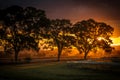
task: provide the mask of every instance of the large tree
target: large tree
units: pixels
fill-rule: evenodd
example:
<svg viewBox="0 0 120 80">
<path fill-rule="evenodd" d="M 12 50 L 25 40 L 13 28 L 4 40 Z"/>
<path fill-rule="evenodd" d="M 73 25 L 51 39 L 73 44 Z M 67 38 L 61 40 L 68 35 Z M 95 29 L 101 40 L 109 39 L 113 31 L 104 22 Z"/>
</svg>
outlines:
<svg viewBox="0 0 120 80">
<path fill-rule="evenodd" d="M 87 56 L 89 52 L 98 48 L 101 48 L 105 50 L 106 51 L 110 51 L 112 49 L 110 45 L 111 43 L 112 45 L 112 39 L 111 41 L 110 37 L 113 33 L 114 29 L 109 25 L 106 24 L 102 22 L 97 22 L 92 19 L 88 19 L 90 20 L 84 20 L 80 22 L 75 23 L 73 27 L 72 31 L 75 35 L 75 43 L 72 44 L 77 48 L 80 53 L 82 53 L 83 51 L 84 55 L 84 59 L 87 59 Z"/>
<path fill-rule="evenodd" d="M 71 27 L 71 23 L 70 20 L 64 19 L 55 19 L 57 20 L 52 20 L 51 22 L 51 26 L 50 26 L 48 34 L 50 35 L 50 38 L 52 38 L 54 43 L 58 49 L 58 61 L 60 61 L 60 58 L 63 48 L 69 45 L 69 43 L 67 41 L 69 37 L 67 34 L 69 33 L 69 28 Z"/>
<path fill-rule="evenodd" d="M 5 30 L 6 38 L 3 39 L 10 45 L 11 51 L 14 51 L 15 55 L 15 61 L 19 60 L 18 59 L 18 53 L 22 50 L 26 48 L 26 49 L 30 49 L 32 48 L 36 50 L 40 49 L 38 47 L 40 32 L 39 32 L 41 27 L 42 27 L 46 26 L 45 22 L 49 20 L 46 17 L 45 12 L 41 10 L 37 10 L 37 9 L 32 7 L 28 7 L 24 9 L 22 7 L 18 6 L 11 6 L 4 10 L 3 11 L 4 14 L 0 16 L 4 16 L 2 17 L 1 18 L 1 22 L 2 20 L 5 26 L 3 30 Z"/>
</svg>

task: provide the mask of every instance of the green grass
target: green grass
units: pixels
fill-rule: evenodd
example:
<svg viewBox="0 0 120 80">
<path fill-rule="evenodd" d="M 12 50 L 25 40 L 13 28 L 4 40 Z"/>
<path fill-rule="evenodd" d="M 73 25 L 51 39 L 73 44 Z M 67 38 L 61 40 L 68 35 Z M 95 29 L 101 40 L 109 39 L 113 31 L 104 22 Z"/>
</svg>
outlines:
<svg viewBox="0 0 120 80">
<path fill-rule="evenodd" d="M 95 70 L 88 68 L 87 69 L 83 67 L 77 68 L 79 67 L 71 67 L 68 63 L 64 62 L 55 62 L 51 63 L 46 63 L 42 64 L 40 63 L 28 64 L 14 65 L 0 66 L 0 78 L 10 80 L 112 80 L 116 79 L 120 80 L 120 78 L 118 74 L 119 73 L 114 72 L 98 70 Z M 73 66 L 75 66 L 77 65 L 74 65 L 74 63 L 71 65 Z"/>
</svg>

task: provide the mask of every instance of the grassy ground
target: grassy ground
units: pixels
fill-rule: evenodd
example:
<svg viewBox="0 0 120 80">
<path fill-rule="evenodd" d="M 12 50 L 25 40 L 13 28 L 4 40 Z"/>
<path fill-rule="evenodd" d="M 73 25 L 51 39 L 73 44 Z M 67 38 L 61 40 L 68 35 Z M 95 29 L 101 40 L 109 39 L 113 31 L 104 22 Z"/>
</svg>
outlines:
<svg viewBox="0 0 120 80">
<path fill-rule="evenodd" d="M 101 70 L 93 69 L 93 67 L 88 68 L 83 67 L 83 63 L 81 68 L 80 64 L 81 65 L 80 63 L 78 66 L 74 63 L 69 63 L 71 64 L 64 62 L 51 62 L 49 63 L 35 63 L 14 65 L 5 65 L 0 66 L 0 80 L 116 80 L 114 79 L 120 80 L 119 74 L 118 74 L 119 72 L 107 70 Z M 86 66 L 90 66 L 92 65 L 88 65 Z M 114 69 L 114 67 L 111 68 Z"/>
</svg>

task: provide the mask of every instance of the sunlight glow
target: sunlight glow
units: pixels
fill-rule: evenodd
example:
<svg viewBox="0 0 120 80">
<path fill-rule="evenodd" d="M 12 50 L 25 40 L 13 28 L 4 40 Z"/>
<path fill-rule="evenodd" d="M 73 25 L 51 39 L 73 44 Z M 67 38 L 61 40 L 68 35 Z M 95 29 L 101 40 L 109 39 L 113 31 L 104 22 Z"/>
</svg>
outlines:
<svg viewBox="0 0 120 80">
<path fill-rule="evenodd" d="M 113 44 L 110 45 L 113 46 L 120 46 L 120 37 L 115 37 L 117 38 L 109 38 L 112 40 Z M 97 39 L 100 41 L 102 40 L 106 40 L 102 37 L 98 37 Z"/>
<path fill-rule="evenodd" d="M 103 37 L 100 37 L 96 38 L 100 41 L 105 39 Z"/>
<path fill-rule="evenodd" d="M 116 37 L 118 38 L 111 38 L 111 39 L 113 42 L 114 43 L 110 46 L 120 46 L 120 37 Z"/>
</svg>

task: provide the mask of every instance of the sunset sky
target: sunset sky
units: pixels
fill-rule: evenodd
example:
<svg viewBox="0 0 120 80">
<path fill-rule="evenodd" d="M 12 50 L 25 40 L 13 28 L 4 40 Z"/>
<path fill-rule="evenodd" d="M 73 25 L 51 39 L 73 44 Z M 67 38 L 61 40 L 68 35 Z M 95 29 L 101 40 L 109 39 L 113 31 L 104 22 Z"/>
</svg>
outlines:
<svg viewBox="0 0 120 80">
<path fill-rule="evenodd" d="M 114 27 L 115 28 L 114 37 L 119 37 L 120 35 L 120 0 L 0 0 L 0 8 L 4 8 L 8 7 L 12 5 L 18 5 L 24 7 L 31 6 L 36 7 L 36 8 L 45 10 L 48 17 L 52 19 L 61 18 L 69 19 L 74 23 L 78 21 L 80 21 L 86 19 L 92 18 L 96 20 L 97 21 L 101 21 L 106 23 Z"/>
</svg>

